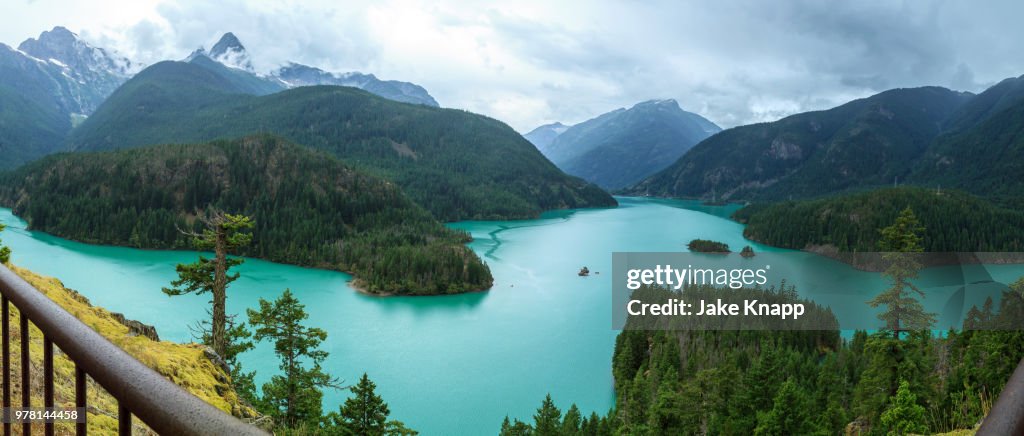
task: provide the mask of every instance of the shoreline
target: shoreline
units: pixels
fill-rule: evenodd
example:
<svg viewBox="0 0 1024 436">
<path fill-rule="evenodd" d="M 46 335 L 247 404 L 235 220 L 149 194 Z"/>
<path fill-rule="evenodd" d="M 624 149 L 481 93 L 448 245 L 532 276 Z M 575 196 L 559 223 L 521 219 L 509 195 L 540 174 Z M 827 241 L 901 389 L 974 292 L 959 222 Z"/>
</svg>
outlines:
<svg viewBox="0 0 1024 436">
<path fill-rule="evenodd" d="M 1019 265 L 1024 264 L 1024 253 L 1016 252 L 922 252 L 920 261 L 923 268 L 964 265 Z M 831 245 L 810 245 L 799 250 L 837 261 L 860 271 L 873 272 L 882 272 L 885 268 L 881 252 L 844 252 Z"/>
</svg>

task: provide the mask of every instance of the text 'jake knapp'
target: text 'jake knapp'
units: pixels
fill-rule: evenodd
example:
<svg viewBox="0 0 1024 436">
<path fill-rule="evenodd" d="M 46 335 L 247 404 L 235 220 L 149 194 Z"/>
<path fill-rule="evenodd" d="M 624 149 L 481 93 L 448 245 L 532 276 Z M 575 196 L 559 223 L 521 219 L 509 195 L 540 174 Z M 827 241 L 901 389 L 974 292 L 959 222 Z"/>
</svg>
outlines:
<svg viewBox="0 0 1024 436">
<path fill-rule="evenodd" d="M 761 303 L 756 300 L 743 300 L 742 304 L 732 303 L 724 303 L 720 298 L 710 304 L 700 299 L 695 308 L 693 303 L 688 303 L 680 299 L 670 299 L 665 303 L 656 304 L 644 303 L 640 300 L 630 300 L 627 306 L 627 312 L 634 316 L 644 316 L 649 315 L 660 316 L 775 316 L 784 319 L 790 318 L 795 320 L 805 313 L 805 309 L 803 303 L 775 303 L 771 304 Z"/>
</svg>

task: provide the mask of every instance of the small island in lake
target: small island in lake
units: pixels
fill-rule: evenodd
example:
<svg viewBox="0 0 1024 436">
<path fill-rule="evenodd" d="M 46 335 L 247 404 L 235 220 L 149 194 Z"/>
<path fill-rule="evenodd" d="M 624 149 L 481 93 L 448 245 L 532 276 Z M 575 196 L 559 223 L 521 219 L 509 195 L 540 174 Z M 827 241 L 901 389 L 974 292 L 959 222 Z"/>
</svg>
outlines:
<svg viewBox="0 0 1024 436">
<path fill-rule="evenodd" d="M 728 245 L 724 243 L 710 240 L 696 239 L 691 241 L 687 244 L 687 248 L 692 252 L 709 253 L 729 253 L 731 252 Z"/>
<path fill-rule="evenodd" d="M 750 258 L 755 256 L 755 254 L 751 246 L 747 245 L 741 250 L 740 255 L 745 258 Z"/>
</svg>

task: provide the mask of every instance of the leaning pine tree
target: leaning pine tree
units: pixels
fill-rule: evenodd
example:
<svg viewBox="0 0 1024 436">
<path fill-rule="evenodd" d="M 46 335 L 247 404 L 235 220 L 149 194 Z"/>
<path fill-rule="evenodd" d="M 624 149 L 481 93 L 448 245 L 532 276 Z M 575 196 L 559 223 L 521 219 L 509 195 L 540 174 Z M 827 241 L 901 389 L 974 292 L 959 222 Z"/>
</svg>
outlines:
<svg viewBox="0 0 1024 436">
<path fill-rule="evenodd" d="M 198 261 L 190 264 L 179 264 L 176 268 L 179 278 L 171 283 L 173 287 L 162 289 L 167 294 L 173 296 L 195 293 L 199 294 L 212 293 L 212 316 L 209 335 L 203 335 L 216 353 L 223 358 L 229 358 L 229 346 L 226 309 L 226 291 L 229 284 L 238 278 L 240 274 L 228 275 L 229 269 L 243 263 L 243 259 L 226 257 L 229 252 L 251 244 L 252 235 L 245 232 L 255 226 L 254 220 L 246 216 L 226 214 L 219 211 L 209 213 L 201 219 L 205 227 L 201 233 L 185 232 L 192 237 L 194 245 L 198 250 L 214 250 L 214 260 L 200 255 Z"/>
<path fill-rule="evenodd" d="M 892 283 L 891 287 L 868 302 L 871 307 L 885 306 L 885 310 L 877 316 L 885 323 L 885 328 L 893 332 L 895 338 L 899 339 L 901 332 L 913 330 L 927 330 L 935 321 L 935 315 L 927 312 L 911 292 L 923 297 L 924 293 L 910 281 L 917 278 L 921 265 L 918 259 L 923 250 L 921 233 L 925 230 L 908 206 L 900 214 L 894 224 L 881 230 L 881 239 L 878 246 L 883 252 L 883 259 L 888 265 L 883 274 Z"/>
</svg>

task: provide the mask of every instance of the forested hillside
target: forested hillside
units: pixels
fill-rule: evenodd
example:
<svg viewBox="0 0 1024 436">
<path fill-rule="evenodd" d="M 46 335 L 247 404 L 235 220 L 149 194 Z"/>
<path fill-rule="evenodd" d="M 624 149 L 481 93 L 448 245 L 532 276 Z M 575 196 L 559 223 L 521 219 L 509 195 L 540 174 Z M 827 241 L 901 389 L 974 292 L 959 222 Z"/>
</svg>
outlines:
<svg viewBox="0 0 1024 436">
<path fill-rule="evenodd" d="M 469 236 L 446 228 L 391 183 L 358 171 L 327 155 L 266 135 L 191 145 L 168 145 L 113 152 L 63 154 L 52 156 L 0 176 L 0 202 L 25 219 L 32 228 L 83 242 L 149 248 L 191 248 L 190 239 L 178 230 L 200 228 L 195 216 L 210 208 L 251 216 L 256 222 L 253 245 L 242 254 L 298 265 L 333 268 L 354 273 L 358 284 L 370 292 L 404 294 L 443 294 L 485 289 L 493 282 L 488 268 L 465 244 Z"/>
<path fill-rule="evenodd" d="M 71 126 L 70 119 L 55 107 L 43 104 L 0 86 L 0 156 L 0 170 L 12 168 L 58 150 Z"/>
<path fill-rule="evenodd" d="M 57 150 L 63 143 L 63 139 L 71 127 L 68 109 L 51 77 L 54 73 L 48 65 L 39 63 L 23 54 L 5 45 L 0 44 L 0 124 L 0 169 L 11 168 Z"/>
<path fill-rule="evenodd" d="M 1017 79 L 1004 85 L 1017 85 L 1010 90 L 1017 92 L 1000 96 L 993 109 L 981 115 L 975 115 L 970 119 L 981 118 L 980 122 L 970 127 L 939 137 L 917 165 L 910 181 L 928 186 L 956 187 L 983 196 L 990 197 L 999 202 L 1020 207 L 1024 191 L 1024 177 L 1020 177 L 1024 169 L 1024 79 Z M 989 97 L 983 94 L 978 97 Z"/>
<path fill-rule="evenodd" d="M 756 241 L 785 248 L 802 249 L 818 245 L 831 245 L 842 251 L 854 251 L 865 252 L 878 251 L 879 229 L 892 222 L 903 209 L 910 207 L 924 227 L 924 249 L 929 252 L 988 251 L 1024 251 L 1024 212 L 1002 208 L 980 198 L 958 191 L 945 191 L 912 187 L 884 189 L 814 200 L 792 201 L 748 206 L 736 212 L 733 218 L 747 224 L 743 236 Z"/>
<path fill-rule="evenodd" d="M 942 337 L 919 331 L 895 340 L 891 332 L 867 333 L 860 330 L 845 340 L 838 330 L 775 331 L 680 329 L 674 331 L 633 329 L 639 317 L 631 317 L 616 340 L 613 362 L 616 402 L 609 414 L 584 417 L 574 404 L 562 414 L 549 397 L 542 402 L 531 422 L 506 419 L 500 430 L 502 436 L 541 434 L 572 436 L 650 435 L 838 435 L 932 434 L 973 429 L 983 419 L 1024 354 L 1024 332 L 1006 329 L 1007 322 L 1017 323 L 1024 312 L 1024 279 L 1013 284 L 1000 302 L 971 310 L 964 331 L 952 331 Z M 654 301 L 680 297 L 676 292 L 657 288 L 640 288 Z M 797 290 L 783 286 L 759 291 L 791 299 Z M 807 315 L 820 318 L 833 316 L 812 304 Z M 752 290 L 712 290 L 722 295 L 748 293 Z"/>
<path fill-rule="evenodd" d="M 835 193 L 850 189 L 892 184 L 894 180 L 906 179 L 916 161 L 942 130 L 942 123 L 972 95 L 935 87 L 890 90 L 867 98 L 856 100 L 829 110 L 796 114 L 775 122 L 741 126 L 721 132 L 700 143 L 670 167 L 629 189 L 632 194 L 672 197 L 691 197 L 721 200 L 737 200 L 803 198 Z"/>
<path fill-rule="evenodd" d="M 463 111 L 394 102 L 354 88 L 331 86 L 302 87 L 261 97 L 223 92 L 230 87 L 202 68 L 191 64 L 166 62 L 153 66 L 133 78 L 73 133 L 70 142 L 73 150 L 88 151 L 145 146 L 160 143 L 184 143 L 242 136 L 256 132 L 275 133 L 301 145 L 324 150 L 359 168 L 394 181 L 415 201 L 442 220 L 517 218 L 533 217 L 545 210 L 563 208 L 613 206 L 616 202 L 600 188 L 561 172 L 515 131 L 499 121 Z"/>
<path fill-rule="evenodd" d="M 909 426 L 914 434 L 931 434 L 973 428 L 985 415 L 1024 353 L 1024 334 L 1018 331 L 970 330 L 936 338 L 927 332 L 914 333 L 900 341 L 887 334 L 856 333 L 851 340 L 841 340 L 838 331 L 698 331 L 672 332 L 625 331 L 617 338 L 614 360 L 617 400 L 612 424 L 626 434 L 746 434 L 769 435 L 796 434 L 902 434 Z M 1016 282 L 1013 292 L 1004 294 L 1004 306 L 976 312 L 978 323 L 997 323 L 1004 313 L 1017 313 L 1008 319 L 1019 319 L 1024 282 Z"/>
</svg>

